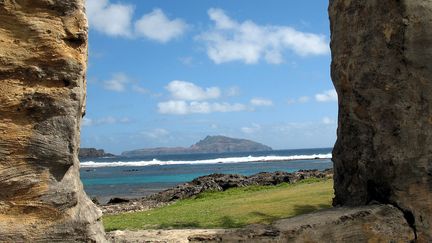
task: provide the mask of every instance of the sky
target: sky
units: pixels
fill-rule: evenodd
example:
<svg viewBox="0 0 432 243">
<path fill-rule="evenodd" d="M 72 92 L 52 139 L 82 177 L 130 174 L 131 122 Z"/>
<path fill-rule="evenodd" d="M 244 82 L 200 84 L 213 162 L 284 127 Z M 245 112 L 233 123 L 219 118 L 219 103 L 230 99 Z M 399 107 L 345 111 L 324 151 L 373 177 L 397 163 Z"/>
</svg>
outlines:
<svg viewBox="0 0 432 243">
<path fill-rule="evenodd" d="M 278 149 L 332 147 L 336 139 L 337 117 L 337 95 L 330 77 L 329 25 L 327 11 L 327 1 L 306 0 L 300 1 L 272 0 L 264 1 L 252 0 L 187 0 L 183 1 L 161 0 L 87 0 L 87 11 L 89 22 L 89 58 L 87 84 L 87 107 L 81 130 L 81 147 L 94 147 L 118 154 L 123 151 L 142 148 L 173 146 L 189 146 L 209 135 L 222 135 L 253 140 Z"/>
</svg>

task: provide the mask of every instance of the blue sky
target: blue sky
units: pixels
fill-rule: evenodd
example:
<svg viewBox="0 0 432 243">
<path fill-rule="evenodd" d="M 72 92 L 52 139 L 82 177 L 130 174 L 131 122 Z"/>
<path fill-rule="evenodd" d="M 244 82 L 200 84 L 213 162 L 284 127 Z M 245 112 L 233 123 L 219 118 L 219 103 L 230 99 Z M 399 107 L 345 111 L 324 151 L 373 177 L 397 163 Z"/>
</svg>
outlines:
<svg viewBox="0 0 432 243">
<path fill-rule="evenodd" d="M 82 127 L 81 139 L 82 147 L 98 147 L 114 153 L 132 149 L 161 146 L 189 146 L 208 135 L 222 135 L 255 140 L 277 149 L 331 147 L 336 140 L 337 98 L 330 77 L 329 27 L 326 1 L 305 0 L 301 1 L 272 0 L 268 1 L 233 0 L 190 0 L 186 1 L 150 0 L 143 1 L 87 0 L 87 6 L 90 28 L 87 105 L 87 111 Z"/>
</svg>

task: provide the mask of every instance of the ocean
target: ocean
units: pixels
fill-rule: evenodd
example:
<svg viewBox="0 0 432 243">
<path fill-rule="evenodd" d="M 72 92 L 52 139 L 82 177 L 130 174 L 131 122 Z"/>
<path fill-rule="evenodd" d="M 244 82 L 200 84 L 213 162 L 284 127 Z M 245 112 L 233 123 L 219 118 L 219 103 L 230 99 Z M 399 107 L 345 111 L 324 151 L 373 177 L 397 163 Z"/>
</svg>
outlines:
<svg viewBox="0 0 432 243">
<path fill-rule="evenodd" d="M 211 154 L 192 154 L 147 156 L 130 158 L 122 157 L 99 158 L 81 161 L 81 177 L 86 193 L 92 198 L 96 198 L 103 204 L 113 197 L 137 198 L 164 190 L 182 183 L 190 181 L 197 177 L 216 173 L 250 175 L 262 172 L 269 172 L 280 171 L 293 172 L 304 169 L 316 169 L 321 170 L 332 168 L 331 155 L 332 148 L 321 148 L 315 149 L 278 150 L 262 152 L 233 153 Z"/>
</svg>

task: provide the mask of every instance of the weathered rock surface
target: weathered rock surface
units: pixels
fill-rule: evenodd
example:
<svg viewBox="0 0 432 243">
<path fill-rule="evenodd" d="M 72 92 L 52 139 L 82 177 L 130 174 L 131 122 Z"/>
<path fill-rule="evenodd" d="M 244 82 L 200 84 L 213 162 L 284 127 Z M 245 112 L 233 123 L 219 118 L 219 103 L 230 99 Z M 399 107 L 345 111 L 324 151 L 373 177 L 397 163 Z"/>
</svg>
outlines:
<svg viewBox="0 0 432 243">
<path fill-rule="evenodd" d="M 219 234 L 215 234 L 193 235 L 189 236 L 190 242 L 296 242 L 300 243 L 307 242 L 392 242 L 409 242 L 415 239 L 414 233 L 406 222 L 402 212 L 390 205 L 374 205 L 354 208 L 335 208 L 287 219 L 277 221 L 271 225 L 253 225 L 231 232 L 223 232 Z"/>
<path fill-rule="evenodd" d="M 373 200 L 396 205 L 403 210 L 408 221 L 416 228 L 419 241 L 432 241 L 432 64 L 432 0 L 409 0 L 393 1 L 371 0 L 365 1 L 331 0 L 329 10 L 331 23 L 332 71 L 332 78 L 339 95 L 339 118 L 338 139 L 333 152 L 335 175 L 335 205 L 364 205 Z"/>
<path fill-rule="evenodd" d="M 0 142 L 0 242 L 100 242 L 104 241 L 103 229 L 99 220 L 101 213 L 88 198 L 83 191 L 79 176 L 79 164 L 78 157 L 80 122 L 84 111 L 85 99 L 85 78 L 87 55 L 87 22 L 85 17 L 83 0 L 0 0 L 0 9 Z"/>
<path fill-rule="evenodd" d="M 326 170 L 322 172 L 317 170 L 302 170 L 297 172 L 291 173 L 281 171 L 272 173 L 266 172 L 259 173 L 251 176 L 244 176 L 236 174 L 213 174 L 206 176 L 199 177 L 190 182 L 179 185 L 175 187 L 150 196 L 148 198 L 162 202 L 167 202 L 180 199 L 192 197 L 206 191 L 224 191 L 230 188 L 241 187 L 256 185 L 266 186 L 267 185 L 276 185 L 285 182 L 290 183 L 294 183 L 300 180 L 310 178 L 322 178 L 331 177 L 332 173 L 332 170 Z"/>
<path fill-rule="evenodd" d="M 148 242 L 185 243 L 189 242 L 188 238 L 193 235 L 200 235 L 206 237 L 212 235 L 223 233 L 231 232 L 233 230 L 215 229 L 174 229 L 172 230 L 151 230 L 129 231 L 115 231 L 107 233 L 108 238 L 111 242 L 116 243 L 137 243 Z"/>
</svg>

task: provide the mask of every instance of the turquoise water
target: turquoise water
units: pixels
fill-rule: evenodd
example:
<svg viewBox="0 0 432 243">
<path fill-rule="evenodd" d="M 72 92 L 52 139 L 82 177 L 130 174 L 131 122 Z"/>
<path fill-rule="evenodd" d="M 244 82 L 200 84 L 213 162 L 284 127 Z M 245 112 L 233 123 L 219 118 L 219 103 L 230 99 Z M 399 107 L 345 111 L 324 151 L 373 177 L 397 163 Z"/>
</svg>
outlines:
<svg viewBox="0 0 432 243">
<path fill-rule="evenodd" d="M 121 158 L 121 157 L 92 160 L 92 163 L 82 162 L 82 166 L 95 165 L 95 167 L 85 167 L 81 168 L 81 178 L 84 184 L 85 190 L 89 196 L 97 198 L 103 202 L 112 197 L 139 197 L 160 191 L 182 183 L 190 181 L 197 177 L 214 173 L 252 175 L 261 172 L 268 172 L 281 171 L 292 172 L 304 169 L 317 169 L 321 170 L 333 167 L 330 159 L 278 160 L 287 156 L 302 155 L 311 155 L 313 159 L 318 154 L 323 155 L 331 153 L 331 148 L 324 149 L 282 150 L 277 151 L 250 153 L 203 154 L 151 156 L 135 158 Z M 277 161 L 237 162 L 242 161 L 246 158 L 246 161 L 261 156 L 272 156 L 267 158 L 273 158 Z M 208 163 L 194 164 L 194 162 L 211 160 L 223 158 L 224 163 Z M 145 162 L 155 160 L 160 161 L 160 165 L 150 165 L 142 166 Z M 113 166 L 119 162 L 127 162 L 126 166 Z M 109 166 L 104 166 L 98 167 L 97 163 L 103 163 Z M 175 163 L 164 165 L 164 161 L 170 161 Z M 176 161 L 181 161 L 188 164 L 175 164 Z M 140 164 L 141 166 L 128 166 L 130 164 L 135 165 Z"/>
</svg>

